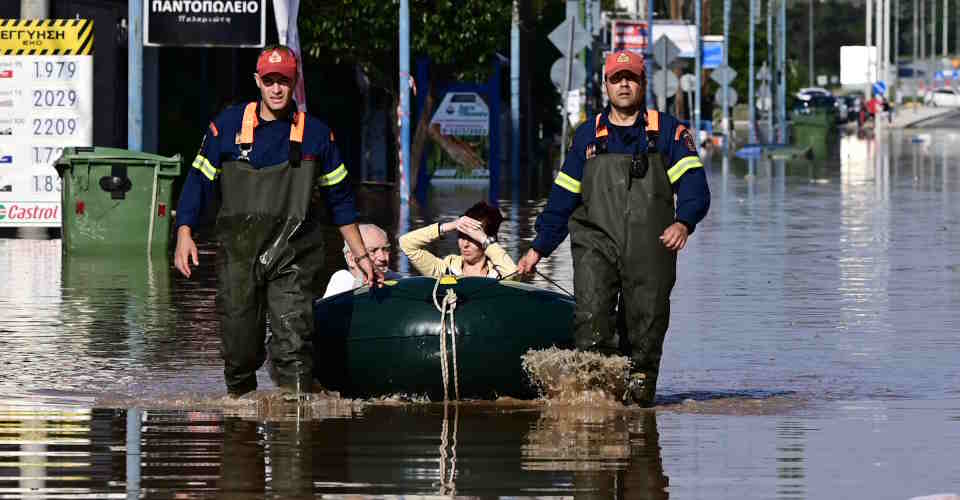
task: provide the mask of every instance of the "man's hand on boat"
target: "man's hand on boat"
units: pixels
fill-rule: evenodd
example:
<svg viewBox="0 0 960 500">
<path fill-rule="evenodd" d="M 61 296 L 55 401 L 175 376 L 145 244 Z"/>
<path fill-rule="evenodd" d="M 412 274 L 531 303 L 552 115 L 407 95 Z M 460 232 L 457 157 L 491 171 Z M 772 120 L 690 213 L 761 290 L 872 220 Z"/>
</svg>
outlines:
<svg viewBox="0 0 960 500">
<path fill-rule="evenodd" d="M 191 227 L 182 224 L 177 231 L 177 241 L 175 253 L 175 267 L 188 279 L 191 275 L 190 260 L 191 258 L 194 266 L 198 266 L 198 250 L 192 236 Z"/>
<path fill-rule="evenodd" d="M 536 249 L 530 248 L 517 264 L 517 272 L 523 276 L 529 276 L 535 271 L 535 267 L 542 257 Z"/>
</svg>

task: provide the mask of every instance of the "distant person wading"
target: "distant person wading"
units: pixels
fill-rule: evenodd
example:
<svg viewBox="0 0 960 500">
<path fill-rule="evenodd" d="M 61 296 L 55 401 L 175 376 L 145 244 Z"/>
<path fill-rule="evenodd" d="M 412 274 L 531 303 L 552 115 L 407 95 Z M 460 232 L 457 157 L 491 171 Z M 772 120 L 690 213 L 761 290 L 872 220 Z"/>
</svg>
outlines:
<svg viewBox="0 0 960 500">
<path fill-rule="evenodd" d="M 677 252 L 685 247 L 690 234 L 707 213 L 711 196 L 691 132 L 673 116 L 645 109 L 644 96 L 646 84 L 645 66 L 642 56 L 625 50 L 608 55 L 604 68 L 605 88 L 612 107 L 577 128 L 570 151 L 549 196 L 548 203 L 536 222 L 537 236 L 531 248 L 518 264 L 518 272 L 529 275 L 542 257 L 547 256 L 570 234 L 573 257 L 575 294 L 574 337 L 577 348 L 611 354 L 620 353 L 632 357 L 633 366 L 625 402 L 651 407 L 654 401 L 663 345 L 669 321 L 670 297 L 675 281 Z"/>
</svg>

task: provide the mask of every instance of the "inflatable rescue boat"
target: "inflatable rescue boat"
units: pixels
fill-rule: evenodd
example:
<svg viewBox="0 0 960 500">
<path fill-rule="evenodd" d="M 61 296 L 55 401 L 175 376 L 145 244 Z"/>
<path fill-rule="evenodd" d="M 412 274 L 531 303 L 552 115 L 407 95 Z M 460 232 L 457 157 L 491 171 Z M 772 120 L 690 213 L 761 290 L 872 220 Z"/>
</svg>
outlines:
<svg viewBox="0 0 960 500">
<path fill-rule="evenodd" d="M 521 357 L 527 350 L 552 347 L 571 348 L 574 301 L 568 296 L 523 283 L 475 277 L 461 278 L 446 276 L 441 279 L 415 277 L 389 281 L 380 289 L 363 288 L 314 301 L 315 327 L 314 343 L 315 361 L 315 378 L 327 389 L 339 391 L 342 396 L 363 398 L 400 394 L 413 397 L 426 396 L 435 401 L 443 401 L 445 379 L 449 398 L 453 400 L 458 385 L 460 399 L 491 399 L 501 396 L 528 398 L 536 395 L 521 367 Z"/>
</svg>

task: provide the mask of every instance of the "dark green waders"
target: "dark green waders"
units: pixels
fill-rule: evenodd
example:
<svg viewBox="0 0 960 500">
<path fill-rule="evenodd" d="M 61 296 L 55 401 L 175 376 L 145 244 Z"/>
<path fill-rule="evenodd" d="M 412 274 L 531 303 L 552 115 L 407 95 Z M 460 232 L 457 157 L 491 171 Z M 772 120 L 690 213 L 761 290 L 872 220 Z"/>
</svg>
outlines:
<svg viewBox="0 0 960 500">
<path fill-rule="evenodd" d="M 574 264 L 574 283 L 576 299 L 574 323 L 574 338 L 578 349 L 628 355 L 634 363 L 627 400 L 646 407 L 653 404 L 663 345 L 669 321 L 669 298 L 676 279 L 676 253 L 667 249 L 659 239 L 663 231 L 675 221 L 673 194 L 660 154 L 647 154 L 648 167 L 644 177 L 630 177 L 632 156 L 623 154 L 600 154 L 586 161 L 581 183 L 583 203 L 574 211 L 569 224 Z M 618 323 L 625 325 L 618 335 Z M 622 304 L 617 308 L 618 296 Z"/>
<path fill-rule="evenodd" d="M 311 195 L 316 184 L 314 161 L 301 161 L 296 167 L 289 162 L 256 170 L 243 161 L 224 161 L 220 181 L 223 198 L 217 221 L 217 236 L 220 243 L 217 266 L 218 277 L 217 310 L 221 323 L 222 351 L 226 384 L 231 394 L 241 394 L 256 389 L 256 372 L 265 362 L 265 317 L 269 307 L 272 336 L 269 342 L 271 373 L 276 383 L 283 388 L 294 389 L 299 381 L 302 390 L 309 391 L 312 380 L 312 338 L 314 326 L 310 286 L 323 261 L 321 226 L 311 222 L 310 211 Z"/>
</svg>

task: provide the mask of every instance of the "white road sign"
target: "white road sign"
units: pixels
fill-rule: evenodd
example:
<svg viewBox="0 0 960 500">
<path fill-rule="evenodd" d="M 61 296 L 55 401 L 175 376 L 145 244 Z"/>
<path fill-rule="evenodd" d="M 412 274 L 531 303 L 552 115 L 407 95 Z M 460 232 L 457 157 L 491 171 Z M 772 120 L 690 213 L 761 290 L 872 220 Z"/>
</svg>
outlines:
<svg viewBox="0 0 960 500">
<path fill-rule="evenodd" d="M 733 81 L 737 75 L 737 72 L 732 68 L 728 66 L 720 66 L 711 72 L 711 79 L 721 85 L 726 85 Z"/>
<path fill-rule="evenodd" d="M 567 68 L 567 58 L 561 57 L 551 65 L 550 77 L 552 81 L 561 93 L 564 91 L 565 80 Z M 571 68 L 571 77 L 570 81 L 571 89 L 582 85 L 586 77 L 586 73 L 583 63 L 574 59 Z"/>
<path fill-rule="evenodd" d="M 484 136 L 489 134 L 490 113 L 487 105 L 480 95 L 474 92 L 448 92 L 441 103 L 437 108 L 431 120 L 431 125 L 440 124 L 442 135 L 477 136 Z"/>
<path fill-rule="evenodd" d="M 547 37 L 561 53 L 566 55 L 569 45 L 569 36 L 570 28 L 569 23 L 576 21 L 568 17 L 556 28 Z M 590 38 L 587 32 L 581 27 L 580 22 L 574 22 L 574 31 L 573 49 L 574 55 L 580 52 L 589 45 Z"/>
<path fill-rule="evenodd" d="M 731 107 L 736 105 L 738 99 L 738 95 L 736 91 L 731 87 L 725 87 L 727 94 L 727 106 Z M 724 87 L 720 87 L 717 91 L 715 95 L 715 104 L 723 106 L 723 95 Z"/>
</svg>

